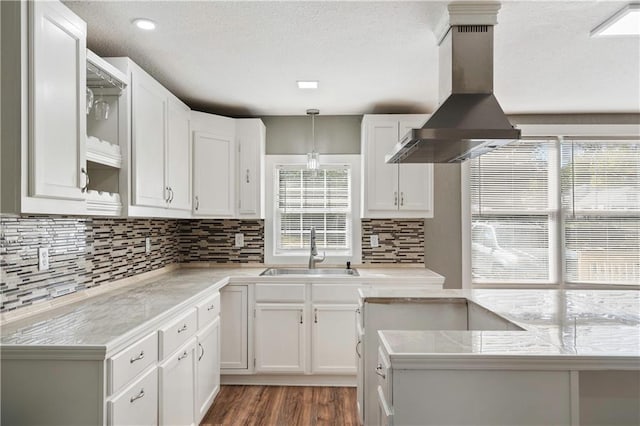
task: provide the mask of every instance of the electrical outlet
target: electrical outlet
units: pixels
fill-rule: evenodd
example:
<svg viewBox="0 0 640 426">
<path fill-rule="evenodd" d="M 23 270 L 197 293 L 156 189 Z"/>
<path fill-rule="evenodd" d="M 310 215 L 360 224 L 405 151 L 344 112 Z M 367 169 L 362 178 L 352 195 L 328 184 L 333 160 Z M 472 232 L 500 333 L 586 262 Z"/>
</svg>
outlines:
<svg viewBox="0 0 640 426">
<path fill-rule="evenodd" d="M 146 237 L 145 240 L 145 253 L 148 254 L 151 252 L 151 242 L 150 237 Z"/>
<path fill-rule="evenodd" d="M 370 247 L 373 248 L 379 247 L 379 240 L 378 235 L 371 235 L 370 238 Z"/>
<path fill-rule="evenodd" d="M 235 236 L 235 247 L 238 248 L 244 247 L 244 234 L 242 233 L 236 233 Z"/>
<path fill-rule="evenodd" d="M 49 248 L 47 247 L 42 247 L 38 248 L 38 270 L 43 271 L 48 270 L 49 268 Z"/>
</svg>

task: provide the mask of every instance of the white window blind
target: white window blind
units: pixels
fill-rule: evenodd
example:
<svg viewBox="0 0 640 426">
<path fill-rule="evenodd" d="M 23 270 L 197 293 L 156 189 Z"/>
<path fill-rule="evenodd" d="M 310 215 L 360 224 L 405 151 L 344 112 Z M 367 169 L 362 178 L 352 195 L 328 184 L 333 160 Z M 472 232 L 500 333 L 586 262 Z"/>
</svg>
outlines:
<svg viewBox="0 0 640 426">
<path fill-rule="evenodd" d="M 472 281 L 477 284 L 492 283 L 556 283 L 560 280 L 570 284 L 640 284 L 640 141 L 584 140 L 563 139 L 559 141 L 530 141 L 514 143 L 471 161 L 470 187 L 472 216 Z"/>
<path fill-rule="evenodd" d="M 569 140 L 562 143 L 562 202 L 564 214 L 565 270 L 565 281 L 572 283 L 620 284 L 640 284 L 640 143 L 636 141 L 589 141 Z"/>
<path fill-rule="evenodd" d="M 310 227 L 314 226 L 316 230 L 316 240 L 318 248 L 329 252 L 334 251 L 343 252 L 351 250 L 351 172 L 349 166 L 324 166 L 319 170 L 307 170 L 304 165 L 277 166 L 276 187 L 276 249 L 280 252 L 309 250 Z"/>
<path fill-rule="evenodd" d="M 472 219 L 472 280 L 476 283 L 516 283 L 521 282 L 548 283 L 551 279 L 551 251 L 549 235 L 554 226 L 553 213 L 556 208 L 554 189 L 550 183 L 553 179 L 553 172 L 550 164 L 555 156 L 555 144 L 549 141 L 519 141 L 479 157 L 471 161 L 471 180 L 470 184 Z"/>
</svg>

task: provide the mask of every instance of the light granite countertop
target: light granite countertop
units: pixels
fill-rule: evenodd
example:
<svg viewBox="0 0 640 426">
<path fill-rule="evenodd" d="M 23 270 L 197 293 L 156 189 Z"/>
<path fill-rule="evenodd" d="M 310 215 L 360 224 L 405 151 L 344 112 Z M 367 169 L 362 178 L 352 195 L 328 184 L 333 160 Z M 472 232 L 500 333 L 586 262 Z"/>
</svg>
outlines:
<svg viewBox="0 0 640 426">
<path fill-rule="evenodd" d="M 414 289 L 369 289 L 359 290 L 361 300 L 371 303 L 423 303 L 445 298 L 464 298 L 485 308 L 520 326 L 524 331 L 475 331 L 457 330 L 423 331 L 384 330 L 379 332 L 381 342 L 392 360 L 445 359 L 449 362 L 456 360 L 484 360 L 500 357 L 524 356 L 536 358 L 545 357 L 556 360 L 593 362 L 612 361 L 630 368 L 640 369 L 640 290 L 457 290 L 425 291 Z"/>
<path fill-rule="evenodd" d="M 309 277 L 293 276 L 259 277 L 265 266 L 255 267 L 238 266 L 234 267 L 188 267 L 180 268 L 146 280 L 136 282 L 62 306 L 3 324 L 0 331 L 0 348 L 16 348 L 72 346 L 104 347 L 106 352 L 112 352 L 124 346 L 123 336 L 144 333 L 149 324 L 171 317 L 207 294 L 230 283 L 286 282 L 303 282 L 351 283 L 384 282 L 390 286 L 399 285 L 429 286 L 442 284 L 445 278 L 432 271 L 420 267 L 358 268 L 359 277 Z"/>
</svg>

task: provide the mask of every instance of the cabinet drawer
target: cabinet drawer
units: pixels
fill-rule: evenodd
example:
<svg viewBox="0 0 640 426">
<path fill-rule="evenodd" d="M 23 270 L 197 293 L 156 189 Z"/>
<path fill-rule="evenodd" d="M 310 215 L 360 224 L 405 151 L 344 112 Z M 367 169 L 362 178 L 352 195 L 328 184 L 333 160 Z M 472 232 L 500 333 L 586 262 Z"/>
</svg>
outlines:
<svg viewBox="0 0 640 426">
<path fill-rule="evenodd" d="M 158 344 L 156 332 L 154 332 L 125 349 L 109 359 L 108 364 L 109 371 L 108 376 L 108 393 L 112 394 L 116 392 L 123 386 L 134 378 L 149 366 L 158 360 Z"/>
<path fill-rule="evenodd" d="M 108 402 L 108 424 L 113 426 L 122 425 L 157 425 L 158 401 L 157 393 L 158 383 L 157 369 L 154 367 L 148 371 L 145 375 L 124 390 Z"/>
<path fill-rule="evenodd" d="M 293 302 L 305 302 L 305 284 L 255 284 L 255 298 L 256 302 L 280 302 L 284 303 Z"/>
<path fill-rule="evenodd" d="M 198 317 L 198 329 L 202 329 L 215 320 L 219 316 L 220 312 L 220 294 L 216 292 L 216 294 L 206 299 L 202 302 L 197 305 Z"/>
<path fill-rule="evenodd" d="M 197 328 L 197 312 L 194 307 L 187 312 L 176 319 L 171 321 L 164 327 L 160 328 L 159 333 L 159 338 L 160 358 L 163 359 L 170 354 L 187 341 L 193 336 L 194 336 Z"/>
<path fill-rule="evenodd" d="M 359 285 L 349 284 L 339 284 L 335 285 L 331 284 L 312 284 L 312 298 L 313 302 L 344 303 L 354 304 L 358 302 L 359 297 L 358 292 Z"/>
</svg>

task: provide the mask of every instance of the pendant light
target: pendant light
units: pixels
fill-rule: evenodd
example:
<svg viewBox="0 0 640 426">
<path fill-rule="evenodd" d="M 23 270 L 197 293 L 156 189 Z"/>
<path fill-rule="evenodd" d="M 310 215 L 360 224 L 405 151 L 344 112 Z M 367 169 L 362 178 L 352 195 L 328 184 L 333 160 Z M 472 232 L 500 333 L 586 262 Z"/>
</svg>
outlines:
<svg viewBox="0 0 640 426">
<path fill-rule="evenodd" d="M 307 109 L 306 113 L 311 116 L 312 130 L 312 151 L 307 154 L 307 169 L 312 170 L 318 170 L 320 166 L 319 155 L 316 151 L 315 136 L 315 116 L 319 114 L 319 109 Z"/>
</svg>

